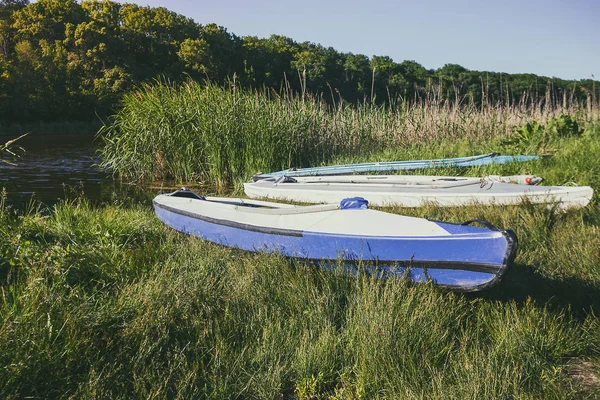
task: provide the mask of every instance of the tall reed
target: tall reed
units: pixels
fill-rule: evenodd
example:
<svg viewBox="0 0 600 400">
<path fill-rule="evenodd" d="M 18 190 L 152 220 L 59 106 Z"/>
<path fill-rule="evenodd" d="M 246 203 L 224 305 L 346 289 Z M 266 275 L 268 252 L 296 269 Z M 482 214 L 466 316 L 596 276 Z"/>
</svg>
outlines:
<svg viewBox="0 0 600 400">
<path fill-rule="evenodd" d="M 381 106 L 368 103 L 352 105 L 340 101 L 330 106 L 320 98 L 290 93 L 277 94 L 267 90 L 243 90 L 233 82 L 229 87 L 221 87 L 209 82 L 204 84 L 191 81 L 180 84 L 158 81 L 125 96 L 121 110 L 99 131 L 105 142 L 103 166 L 124 177 L 141 180 L 154 179 L 173 179 L 179 181 L 207 181 L 212 184 L 223 185 L 246 180 L 255 172 L 320 165 L 342 158 L 364 158 L 398 148 L 430 147 L 429 153 L 442 156 L 464 155 L 452 153 L 452 149 L 435 146 L 442 142 L 462 140 L 471 144 L 491 143 L 510 135 L 514 128 L 533 119 L 542 122 L 566 112 L 582 122 L 597 119 L 597 109 L 589 110 L 575 103 L 527 103 L 484 105 L 445 101 L 433 89 L 428 97 Z"/>
<path fill-rule="evenodd" d="M 235 178 L 259 171 L 321 162 L 328 159 L 332 154 L 358 151 L 365 141 L 361 136 L 347 142 L 348 135 L 342 129 L 332 129 L 326 105 L 317 101 L 305 102 L 286 99 L 267 92 L 245 91 L 235 87 L 224 89 L 213 84 L 201 85 L 191 81 L 180 85 L 161 83 L 146 86 L 126 96 L 121 111 L 100 131 L 105 141 L 103 165 L 123 175 L 143 179 L 168 178 L 185 181 L 210 179 L 213 184 L 228 184 Z"/>
</svg>

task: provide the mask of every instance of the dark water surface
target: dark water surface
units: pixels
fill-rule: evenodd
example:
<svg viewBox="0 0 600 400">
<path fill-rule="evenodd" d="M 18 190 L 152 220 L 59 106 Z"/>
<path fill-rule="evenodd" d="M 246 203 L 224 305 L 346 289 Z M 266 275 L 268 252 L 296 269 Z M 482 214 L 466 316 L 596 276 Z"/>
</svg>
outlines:
<svg viewBox="0 0 600 400">
<path fill-rule="evenodd" d="M 8 203 L 20 208 L 25 207 L 33 199 L 48 204 L 53 204 L 62 199 L 75 197 L 83 193 L 90 201 L 97 202 L 109 200 L 115 189 L 115 183 L 110 173 L 99 169 L 101 158 L 97 151 L 99 144 L 94 142 L 94 136 L 87 134 L 79 135 L 48 135 L 28 136 L 13 144 L 11 148 L 19 156 L 9 158 L 3 153 L 0 158 L 8 159 L 17 165 L 11 165 L 0 162 L 0 187 L 6 190 Z M 0 142 L 4 143 L 12 137 L 0 136 Z M 22 147 L 24 151 L 19 150 L 18 146 Z"/>
<path fill-rule="evenodd" d="M 9 148 L 19 156 L 13 157 L 6 154 L 0 154 L 0 160 L 5 159 L 17 165 L 0 162 L 0 191 L 4 188 L 7 194 L 7 203 L 19 209 L 26 209 L 33 201 L 47 205 L 52 205 L 63 199 L 73 199 L 82 195 L 89 201 L 95 204 L 110 202 L 141 202 L 150 206 L 152 198 L 161 192 L 169 192 L 181 187 L 173 182 L 154 182 L 141 186 L 115 181 L 110 171 L 101 170 L 98 166 L 102 160 L 98 151 L 103 143 L 89 134 L 78 135 L 46 135 L 26 136 L 15 143 Z M 218 195 L 225 196 L 231 194 L 231 188 L 216 188 L 212 186 L 198 183 L 187 183 L 191 189 L 203 195 Z M 0 143 L 4 143 L 14 138 L 9 136 L 0 136 Z"/>
</svg>

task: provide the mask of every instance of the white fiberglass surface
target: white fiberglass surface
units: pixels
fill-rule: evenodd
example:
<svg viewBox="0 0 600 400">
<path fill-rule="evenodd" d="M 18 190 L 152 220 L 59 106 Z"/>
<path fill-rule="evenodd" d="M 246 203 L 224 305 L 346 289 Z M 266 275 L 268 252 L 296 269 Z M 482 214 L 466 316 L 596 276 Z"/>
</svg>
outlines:
<svg viewBox="0 0 600 400">
<path fill-rule="evenodd" d="M 445 186 L 434 187 L 434 185 L 419 186 L 403 185 L 395 186 L 391 184 L 386 185 L 351 183 L 330 183 L 312 184 L 292 183 L 275 185 L 271 183 L 258 181 L 260 182 L 244 184 L 247 192 L 257 193 L 262 192 L 267 193 L 272 192 L 319 191 L 336 192 L 363 193 L 369 192 L 410 194 L 421 195 L 425 193 L 437 196 L 470 195 L 478 195 L 482 196 L 491 195 L 517 196 L 525 194 L 555 195 L 573 193 L 590 193 L 592 188 L 585 186 L 539 186 L 521 185 L 497 182 L 485 185 L 464 183 L 451 187 Z"/>
<path fill-rule="evenodd" d="M 534 175 L 515 175 L 511 176 L 489 175 L 481 177 L 441 176 L 415 175 L 341 175 L 337 176 L 293 177 L 299 183 L 308 184 L 329 183 L 333 184 L 337 183 L 394 184 L 417 185 L 431 185 L 433 184 L 450 186 L 454 184 L 465 183 L 473 183 L 480 184 L 483 180 L 491 182 L 500 182 L 518 184 L 526 184 L 539 183 L 542 179 Z M 264 180 L 268 182 L 273 180 Z"/>
<path fill-rule="evenodd" d="M 475 184 L 434 189 L 430 187 L 401 185 L 403 186 L 351 183 L 329 184 L 310 184 L 294 183 L 274 185 L 273 182 L 260 182 L 245 184 L 246 194 L 251 197 L 259 197 L 280 198 L 298 201 L 315 202 L 337 202 L 346 197 L 361 196 L 365 198 L 375 205 L 396 204 L 407 206 L 419 206 L 425 201 L 437 202 L 441 205 L 456 205 L 474 203 L 514 204 L 522 201 L 524 196 L 534 203 L 550 203 L 554 201 L 560 201 L 565 205 L 584 206 L 590 201 L 593 194 L 592 187 L 562 186 L 540 186 L 520 185 L 496 182 L 483 186 Z"/>
</svg>

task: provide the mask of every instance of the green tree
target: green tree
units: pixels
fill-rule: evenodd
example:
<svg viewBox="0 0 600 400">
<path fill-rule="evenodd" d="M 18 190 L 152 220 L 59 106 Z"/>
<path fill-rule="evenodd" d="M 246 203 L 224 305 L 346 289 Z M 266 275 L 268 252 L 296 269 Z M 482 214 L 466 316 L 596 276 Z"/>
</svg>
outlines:
<svg viewBox="0 0 600 400">
<path fill-rule="evenodd" d="M 243 72 L 243 58 L 242 41 L 236 36 L 231 34 L 223 27 L 213 24 L 209 24 L 199 29 L 199 38 L 205 42 L 208 46 L 207 53 L 207 57 L 210 61 L 208 75 L 210 79 L 220 82 L 224 81 L 235 74 L 239 74 Z"/>
<path fill-rule="evenodd" d="M 370 65 L 372 74 L 371 81 L 371 91 L 370 95 L 371 101 L 375 101 L 378 99 L 388 99 L 389 95 L 390 82 L 395 73 L 398 71 L 398 66 L 389 56 L 373 56 L 370 61 Z"/>
<path fill-rule="evenodd" d="M 292 66 L 298 73 L 304 91 L 307 91 L 307 82 L 310 82 L 311 87 L 322 86 L 325 70 L 325 55 L 324 57 L 323 47 L 306 42 L 301 45 L 302 49 L 295 54 L 292 62 Z"/>
<path fill-rule="evenodd" d="M 10 53 L 15 30 L 13 27 L 14 22 L 13 17 L 13 13 L 25 7 L 30 2 L 27 0 L 0 0 L 0 57 L 8 57 Z"/>
<path fill-rule="evenodd" d="M 368 57 L 364 55 L 360 54 L 355 55 L 355 54 L 350 53 L 346 55 L 344 63 L 345 78 L 346 82 L 355 83 L 359 91 L 366 93 L 366 86 L 370 77 L 370 73 L 371 69 Z"/>
<path fill-rule="evenodd" d="M 16 30 L 20 40 L 28 40 L 32 42 L 36 42 L 42 39 L 52 42 L 65 39 L 65 24 L 70 23 L 77 24 L 84 19 L 84 14 L 80 5 L 74 0 L 38 0 L 37 2 L 29 4 L 14 13 L 14 21 L 13 26 Z"/>
<path fill-rule="evenodd" d="M 180 48 L 177 54 L 184 63 L 186 67 L 206 75 L 207 76 L 215 74 L 216 67 L 211 54 L 209 44 L 203 39 L 186 39 L 180 43 Z"/>
<path fill-rule="evenodd" d="M 464 93 L 464 88 L 468 86 L 469 82 L 469 71 L 465 68 L 457 64 L 445 64 L 444 66 L 438 69 L 435 73 L 435 77 L 438 79 L 444 90 L 445 98 L 452 99 L 459 102 Z"/>
<path fill-rule="evenodd" d="M 344 53 L 309 42 L 299 43 L 285 36 L 273 35 L 268 38 L 238 37 L 217 24 L 200 25 L 188 18 L 162 7 L 153 8 L 107 0 L 39 0 L 30 4 L 28 0 L 0 0 L 0 120 L 7 122 L 80 118 L 95 118 L 96 114 L 104 115 L 117 105 L 121 96 L 135 85 L 160 77 L 175 80 L 185 79 L 189 76 L 197 80 L 208 79 L 222 84 L 235 75 L 244 86 L 283 88 L 320 94 L 328 101 L 344 100 L 353 102 L 367 98 L 380 103 L 402 96 L 412 99 L 429 96 L 432 84 L 442 100 L 462 101 L 466 98 L 476 104 L 501 102 L 505 104 L 520 101 L 548 104 L 565 104 L 568 97 L 591 105 L 597 103 L 599 83 L 590 79 L 576 82 L 527 74 L 507 74 L 495 72 L 470 71 L 456 64 L 447 64 L 434 72 L 413 61 L 395 62 L 388 56 L 367 56 Z"/>
<path fill-rule="evenodd" d="M 299 50 L 299 45 L 291 39 L 284 36 L 277 35 L 273 35 L 267 39 L 262 39 L 252 36 L 248 36 L 242 39 L 242 45 L 245 73 L 248 74 L 248 82 L 256 86 L 280 87 L 283 81 L 287 78 L 289 85 L 294 70 L 292 65 L 295 55 Z"/>
</svg>

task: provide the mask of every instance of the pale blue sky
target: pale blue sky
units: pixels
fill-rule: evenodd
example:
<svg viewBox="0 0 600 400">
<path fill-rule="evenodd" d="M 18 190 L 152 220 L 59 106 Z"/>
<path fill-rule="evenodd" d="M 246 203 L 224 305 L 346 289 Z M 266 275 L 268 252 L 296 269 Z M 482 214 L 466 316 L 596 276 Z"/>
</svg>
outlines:
<svg viewBox="0 0 600 400">
<path fill-rule="evenodd" d="M 394 61 L 414 60 L 427 68 L 438 68 L 447 63 L 455 63 L 472 70 L 535 74 L 566 79 L 600 79 L 600 0 L 407 0 L 330 0 L 277 1 L 259 0 L 250 1 L 238 0 L 123 0 L 127 2 L 155 7 L 162 6 L 191 18 L 200 24 L 215 23 L 240 36 L 268 37 L 272 34 L 284 35 L 298 42 L 308 41 L 338 50 L 357 54 L 390 56 Z"/>
</svg>

